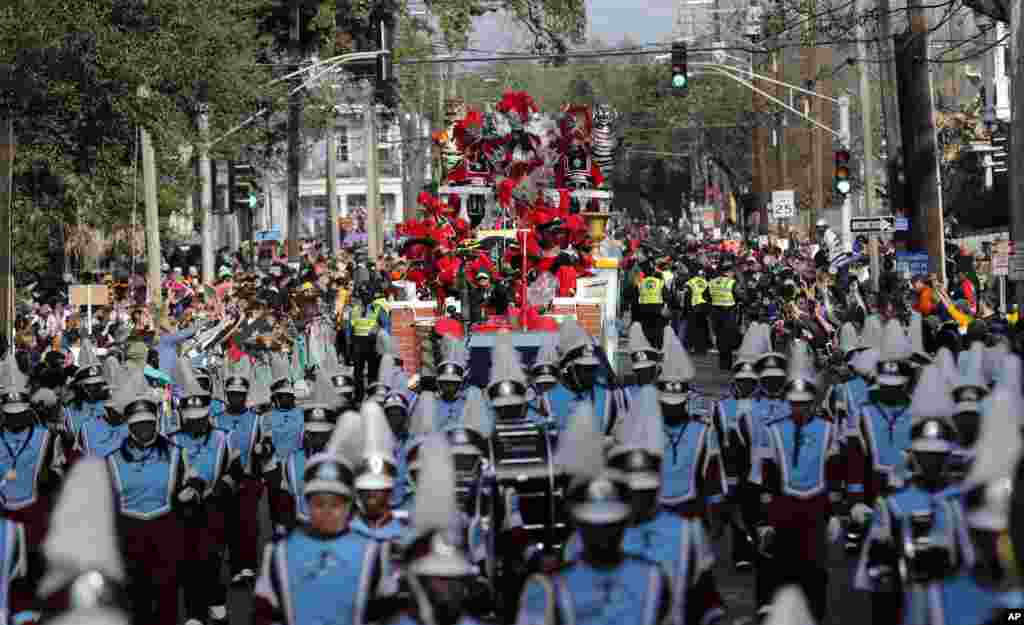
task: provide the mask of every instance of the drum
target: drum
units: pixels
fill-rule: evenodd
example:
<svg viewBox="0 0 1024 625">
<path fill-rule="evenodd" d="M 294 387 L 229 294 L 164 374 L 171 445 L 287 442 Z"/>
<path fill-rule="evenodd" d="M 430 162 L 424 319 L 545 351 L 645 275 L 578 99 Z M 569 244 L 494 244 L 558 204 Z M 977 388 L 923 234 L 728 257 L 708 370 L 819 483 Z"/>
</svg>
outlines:
<svg viewBox="0 0 1024 625">
<path fill-rule="evenodd" d="M 559 543 L 568 532 L 567 516 L 564 505 L 564 478 L 555 470 L 552 442 L 546 429 L 527 421 L 498 423 L 491 439 L 491 460 L 494 470 L 499 493 L 504 493 L 506 489 L 514 488 L 518 497 L 523 527 L 536 541 L 551 545 Z"/>
<path fill-rule="evenodd" d="M 469 518 L 473 518 L 479 511 L 478 493 L 480 480 L 488 447 L 485 438 L 477 432 L 463 427 L 446 431 L 446 436 L 450 445 L 455 472 L 456 492 L 457 500 L 461 511 Z"/>
</svg>

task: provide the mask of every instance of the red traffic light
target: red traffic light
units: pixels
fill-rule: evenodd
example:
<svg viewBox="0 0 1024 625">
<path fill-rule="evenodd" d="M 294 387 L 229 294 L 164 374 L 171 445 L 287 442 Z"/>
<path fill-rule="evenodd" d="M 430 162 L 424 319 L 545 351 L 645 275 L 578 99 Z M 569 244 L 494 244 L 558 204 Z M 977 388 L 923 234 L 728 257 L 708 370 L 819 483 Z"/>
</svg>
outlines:
<svg viewBox="0 0 1024 625">
<path fill-rule="evenodd" d="M 851 158 L 850 151 L 843 149 L 835 151 L 835 162 L 837 166 L 845 165 L 849 163 Z"/>
</svg>

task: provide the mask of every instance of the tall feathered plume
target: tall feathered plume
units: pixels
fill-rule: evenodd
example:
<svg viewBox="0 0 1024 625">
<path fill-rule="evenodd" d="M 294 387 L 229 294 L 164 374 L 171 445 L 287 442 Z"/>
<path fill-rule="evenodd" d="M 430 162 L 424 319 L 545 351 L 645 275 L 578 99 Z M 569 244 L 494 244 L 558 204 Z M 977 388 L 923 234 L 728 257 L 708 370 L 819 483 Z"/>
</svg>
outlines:
<svg viewBox="0 0 1024 625">
<path fill-rule="evenodd" d="M 437 399 L 436 394 L 432 391 L 425 391 L 418 396 L 415 403 L 412 414 L 410 415 L 409 428 L 410 435 L 414 437 L 422 437 L 430 434 L 434 432 L 437 412 Z"/>
<path fill-rule="evenodd" d="M 52 516 L 50 527 L 43 545 L 43 551 L 47 561 L 47 572 L 39 588 L 39 596 L 48 596 L 61 589 L 80 574 L 94 569 L 120 583 L 125 581 L 124 563 L 119 548 L 114 495 L 105 460 L 87 456 L 74 465 L 63 487 Z"/>
<path fill-rule="evenodd" d="M 952 418 L 956 411 L 956 408 L 950 387 L 939 365 L 932 364 L 925 367 L 922 371 L 911 400 L 910 413 L 914 422 L 937 418 L 946 420 L 952 423 Z"/>
<path fill-rule="evenodd" d="M 910 342 L 899 321 L 894 319 L 889 321 L 884 328 L 883 339 L 880 358 L 883 362 L 894 361 L 901 361 L 910 357 L 913 352 Z"/>
<path fill-rule="evenodd" d="M 954 388 L 959 384 L 960 375 L 953 355 L 949 348 L 944 346 L 940 348 L 936 354 L 935 363 L 941 370 L 946 381 Z"/>
<path fill-rule="evenodd" d="M 368 457 L 377 454 L 390 458 L 394 458 L 397 448 L 397 440 L 389 425 L 387 418 L 382 408 L 375 402 L 369 401 L 363 403 L 361 408 L 362 426 L 362 437 L 363 457 Z"/>
<path fill-rule="evenodd" d="M 324 452 L 340 458 L 351 467 L 356 467 L 364 452 L 363 438 L 364 434 L 362 426 L 364 417 L 358 412 L 349 410 L 340 415 Z"/>
<path fill-rule="evenodd" d="M 413 507 L 413 523 L 416 536 L 421 536 L 434 531 L 448 531 L 456 521 L 458 513 L 455 484 L 455 467 L 450 449 L 445 436 L 435 433 L 426 439 L 419 452 L 420 467 Z"/>
<path fill-rule="evenodd" d="M 884 330 L 879 315 L 872 314 L 867 317 L 861 334 L 861 344 L 865 347 L 881 350 Z"/>
<path fill-rule="evenodd" d="M 790 585 L 780 588 L 776 593 L 771 603 L 772 609 L 764 625 L 819 625 L 811 614 L 806 597 L 799 586 Z"/>
<path fill-rule="evenodd" d="M 603 436 L 594 426 L 594 408 L 587 402 L 581 402 L 571 416 L 569 425 L 559 445 L 555 460 L 555 464 L 575 481 L 593 479 L 601 475 L 605 469 L 604 446 Z"/>
<path fill-rule="evenodd" d="M 641 351 L 649 351 L 653 349 L 646 337 L 640 322 L 634 322 L 629 329 L 629 352 L 634 353 Z M 666 327 L 667 331 L 672 328 Z"/>
<path fill-rule="evenodd" d="M 184 357 L 179 357 L 177 362 L 176 373 L 177 374 L 176 383 L 183 388 L 183 397 L 202 396 L 208 396 L 211 394 L 203 388 L 199 383 L 197 377 L 190 360 Z"/>
<path fill-rule="evenodd" d="M 489 385 L 493 385 L 500 382 L 509 381 L 519 382 L 526 385 L 527 379 L 521 365 L 521 361 L 519 353 L 513 345 L 509 335 L 503 334 L 498 336 L 495 346 L 492 352 L 492 364 Z"/>
<path fill-rule="evenodd" d="M 641 450 L 658 457 L 663 456 L 665 445 L 665 437 L 662 414 L 657 389 L 651 385 L 640 386 L 638 392 L 631 402 L 629 418 L 622 420 L 622 427 L 618 431 L 616 436 L 618 443 L 616 449 L 621 451 L 634 450 Z"/>
<path fill-rule="evenodd" d="M 1019 394 L 998 385 L 989 398 L 988 409 L 982 417 L 978 439 L 972 449 L 975 458 L 965 481 L 966 486 L 981 486 L 1004 478 L 1012 480 L 1020 457 L 1022 446 L 1020 431 L 1020 419 L 1024 407 Z"/>
<path fill-rule="evenodd" d="M 696 371 L 691 359 L 679 340 L 678 336 L 674 332 L 666 336 L 663 348 L 663 360 L 661 376 L 661 380 L 690 381 L 695 377 Z"/>
<path fill-rule="evenodd" d="M 468 429 L 476 431 L 485 437 L 489 437 L 493 434 L 494 426 L 493 419 L 490 412 L 487 407 L 482 392 L 478 387 L 472 386 L 467 392 L 463 415 L 463 426 Z"/>
</svg>

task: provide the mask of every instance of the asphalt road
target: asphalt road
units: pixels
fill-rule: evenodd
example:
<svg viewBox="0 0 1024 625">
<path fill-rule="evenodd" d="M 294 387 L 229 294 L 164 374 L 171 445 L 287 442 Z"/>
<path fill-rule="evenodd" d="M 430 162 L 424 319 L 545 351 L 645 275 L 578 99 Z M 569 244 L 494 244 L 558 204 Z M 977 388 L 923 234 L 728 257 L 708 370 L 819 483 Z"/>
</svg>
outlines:
<svg viewBox="0 0 1024 625">
<path fill-rule="evenodd" d="M 823 625 L 871 625 L 870 596 L 852 589 L 851 582 L 855 560 L 845 554 L 841 546 L 836 546 L 830 552 L 828 620 Z M 729 531 L 717 546 L 719 557 L 716 567 L 716 579 L 727 608 L 727 616 L 724 622 L 735 625 L 754 622 L 754 572 L 737 573 L 734 569 L 730 558 Z M 728 377 L 719 371 L 717 365 L 717 354 L 713 353 L 707 357 L 695 360 L 697 375 L 695 389 L 710 397 L 722 397 L 728 391 Z M 229 605 L 231 625 L 249 625 L 251 614 L 251 588 L 232 588 L 229 595 Z M 265 504 L 260 509 L 264 527 L 269 527 L 268 513 Z"/>
</svg>

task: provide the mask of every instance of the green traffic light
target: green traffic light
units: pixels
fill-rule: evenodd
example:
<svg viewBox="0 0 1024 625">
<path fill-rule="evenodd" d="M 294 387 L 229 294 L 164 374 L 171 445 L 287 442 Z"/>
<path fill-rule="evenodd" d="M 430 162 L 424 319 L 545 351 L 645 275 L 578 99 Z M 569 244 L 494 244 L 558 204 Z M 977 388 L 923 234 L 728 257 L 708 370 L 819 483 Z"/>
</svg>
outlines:
<svg viewBox="0 0 1024 625">
<path fill-rule="evenodd" d="M 835 184 L 835 188 L 838 193 L 845 195 L 849 194 L 851 190 L 851 184 L 849 180 L 838 180 Z"/>
<path fill-rule="evenodd" d="M 258 203 L 258 199 L 256 195 L 251 193 L 248 197 L 248 204 L 249 208 L 254 208 L 256 207 Z"/>
<path fill-rule="evenodd" d="M 672 79 L 672 84 L 673 88 L 681 89 L 686 87 L 687 83 L 687 79 L 686 75 L 682 74 L 675 74 Z"/>
</svg>

